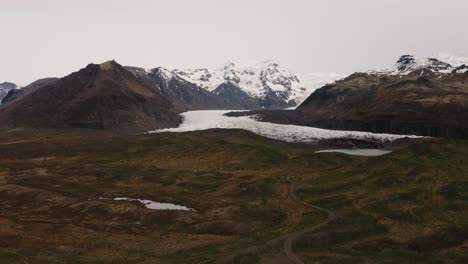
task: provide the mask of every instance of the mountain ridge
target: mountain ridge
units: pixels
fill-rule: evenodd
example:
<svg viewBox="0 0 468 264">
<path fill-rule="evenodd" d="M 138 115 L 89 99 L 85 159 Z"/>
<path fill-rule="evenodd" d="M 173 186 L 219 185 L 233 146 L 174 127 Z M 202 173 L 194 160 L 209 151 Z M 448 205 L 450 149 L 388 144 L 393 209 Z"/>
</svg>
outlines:
<svg viewBox="0 0 468 264">
<path fill-rule="evenodd" d="M 127 68 L 132 69 L 137 76 L 144 79 L 158 71 L 161 76 L 159 77 L 167 82 L 175 78 L 182 79 L 203 89 L 216 95 L 225 95 L 231 98 L 221 98 L 221 101 L 240 101 L 248 98 L 248 103 L 238 104 L 230 103 L 222 107 L 218 106 L 212 109 L 281 109 L 296 106 L 310 94 L 315 89 L 326 83 L 330 83 L 343 76 L 336 74 L 295 74 L 291 73 L 273 61 L 262 61 L 264 62 L 249 64 L 238 64 L 230 62 L 221 67 L 211 70 L 207 68 L 194 68 L 169 70 L 162 67 L 158 67 L 151 69 L 147 69 L 129 66 Z M 241 94 L 241 98 L 233 99 L 234 94 Z M 233 89 L 229 93 L 228 89 Z"/>
<path fill-rule="evenodd" d="M 107 129 L 127 133 L 139 133 L 154 129 L 176 126 L 180 123 L 180 118 L 171 103 L 135 78 L 133 74 L 114 61 L 109 61 L 101 64 L 90 64 L 76 72 L 59 79 L 49 79 L 21 89 L 22 93 L 12 95 L 0 108 L 0 126 L 5 128 L 20 127 L 63 128 L 71 127 Z"/>
</svg>

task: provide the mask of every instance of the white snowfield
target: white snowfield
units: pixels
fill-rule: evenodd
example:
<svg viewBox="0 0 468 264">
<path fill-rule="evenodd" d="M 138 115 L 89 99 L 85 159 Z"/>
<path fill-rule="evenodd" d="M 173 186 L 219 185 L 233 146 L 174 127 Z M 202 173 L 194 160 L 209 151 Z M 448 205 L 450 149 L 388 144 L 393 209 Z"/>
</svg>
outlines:
<svg viewBox="0 0 468 264">
<path fill-rule="evenodd" d="M 364 140 L 369 139 L 383 142 L 387 142 L 406 137 L 417 138 L 417 136 L 413 136 L 386 134 L 379 134 L 366 132 L 350 131 L 343 131 L 323 129 L 303 126 L 278 124 L 257 121 L 254 117 L 230 117 L 223 114 L 234 111 L 218 110 L 205 110 L 201 111 L 189 111 L 181 114 L 183 118 L 183 123 L 178 127 L 151 131 L 147 133 L 176 132 L 184 132 L 219 128 L 220 129 L 241 129 L 253 132 L 259 135 L 274 139 L 290 142 L 303 142 L 307 143 L 325 139 L 336 139 L 343 138 Z"/>
<path fill-rule="evenodd" d="M 100 200 L 106 200 L 111 199 L 115 201 L 136 201 L 144 205 L 146 208 L 154 210 L 175 210 L 192 211 L 196 212 L 196 210 L 185 206 L 177 205 L 169 203 L 161 203 L 143 199 L 135 199 L 123 197 L 117 197 L 115 198 L 100 198 Z"/>
</svg>

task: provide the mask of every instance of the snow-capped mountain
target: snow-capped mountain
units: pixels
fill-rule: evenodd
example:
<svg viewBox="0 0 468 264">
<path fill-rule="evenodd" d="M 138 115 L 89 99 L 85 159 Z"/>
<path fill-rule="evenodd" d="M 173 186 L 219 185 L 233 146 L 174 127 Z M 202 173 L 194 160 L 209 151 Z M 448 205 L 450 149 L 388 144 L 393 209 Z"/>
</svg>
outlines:
<svg viewBox="0 0 468 264">
<path fill-rule="evenodd" d="M 272 61 L 264 61 L 259 63 L 249 64 L 239 64 L 230 62 L 216 69 L 198 68 L 180 69 L 170 70 L 160 67 L 147 70 L 141 68 L 127 67 L 139 78 L 161 90 L 162 85 L 167 88 L 171 82 L 180 89 L 186 85 L 192 91 L 194 86 L 200 88 L 216 97 L 208 100 L 219 102 L 201 106 L 190 107 L 189 110 L 198 109 L 259 109 L 263 108 L 270 109 L 278 109 L 296 106 L 316 89 L 343 77 L 338 74 L 294 74 L 288 71 L 277 63 Z M 173 100 L 180 101 L 180 96 L 173 96 Z M 185 97 L 184 101 L 193 101 Z M 196 96 L 201 96 L 199 91 Z M 206 99 L 198 101 L 209 101 Z"/>
<path fill-rule="evenodd" d="M 2 100 L 10 90 L 16 89 L 19 87 L 16 84 L 8 82 L 3 82 L 5 83 L 0 83 L 0 103 Z"/>
<path fill-rule="evenodd" d="M 339 74 L 335 73 L 306 73 L 304 74 L 298 74 L 299 79 L 305 88 L 306 90 L 300 94 L 296 94 L 295 98 L 297 98 L 296 102 L 301 103 L 310 95 L 317 89 L 322 87 L 327 84 L 332 84 L 337 81 L 345 77 L 346 75 Z"/>
<path fill-rule="evenodd" d="M 378 75 L 407 75 L 414 72 L 418 70 L 422 70 L 419 74 L 423 74 L 425 69 L 428 73 L 442 74 L 463 73 L 467 71 L 468 67 L 468 58 L 464 57 L 458 57 L 447 55 L 440 55 L 441 59 L 431 58 L 417 58 L 411 55 L 402 55 L 397 61 L 391 68 L 382 70 L 376 70 L 368 71 L 369 74 Z M 441 60 L 445 58 L 448 62 Z"/>
<path fill-rule="evenodd" d="M 299 98 L 303 98 L 303 94 L 309 90 L 304 83 L 303 84 L 297 75 L 289 72 L 277 63 L 270 61 L 266 61 L 260 63 L 248 65 L 238 64 L 231 62 L 217 69 L 209 70 L 205 68 L 199 69 L 195 69 L 175 70 L 174 72 L 181 77 L 209 91 L 213 91 L 221 85 L 228 82 L 238 87 L 250 96 L 256 98 L 265 98 L 271 92 L 275 93 L 285 99 L 287 103 L 292 102 L 296 105 Z"/>
</svg>

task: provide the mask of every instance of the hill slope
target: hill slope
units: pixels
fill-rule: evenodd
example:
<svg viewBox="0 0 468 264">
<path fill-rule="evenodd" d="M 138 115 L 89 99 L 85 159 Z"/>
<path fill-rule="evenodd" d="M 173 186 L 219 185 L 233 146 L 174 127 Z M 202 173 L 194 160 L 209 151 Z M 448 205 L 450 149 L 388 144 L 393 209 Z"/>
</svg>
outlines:
<svg viewBox="0 0 468 264">
<path fill-rule="evenodd" d="M 317 145 L 290 144 L 266 139 L 242 130 L 209 130 L 186 133 L 166 133 L 147 135 L 124 135 L 84 129 L 50 130 L 27 129 L 0 132 L 0 246 L 0 263 L 290 263 L 283 253 L 283 239 L 323 222 L 326 218 L 322 211 L 304 206 L 303 202 L 335 212 L 336 218 L 318 230 L 307 232 L 293 241 L 292 249 L 305 263 L 467 263 L 466 239 L 468 232 L 466 220 L 468 216 L 468 141 L 456 140 L 421 139 L 396 146 L 393 153 L 377 157 L 350 156 L 336 153 L 314 153 L 324 148 Z M 128 197 L 187 206 L 197 211 L 170 211 L 152 210 L 137 202 L 106 199 L 105 198 Z M 232 262 L 222 262 L 226 257 L 233 256 Z"/>
<path fill-rule="evenodd" d="M 85 127 L 106 129 L 129 133 L 140 132 L 167 127 L 176 126 L 180 121 L 172 104 L 139 81 L 129 72 L 113 60 L 99 65 L 91 64 L 77 72 L 60 79 L 50 79 L 34 83 L 30 86 L 25 88 L 21 94 L 12 95 L 0 109 L 0 127 L 47 127 L 51 128 L 68 127 Z"/>
</svg>

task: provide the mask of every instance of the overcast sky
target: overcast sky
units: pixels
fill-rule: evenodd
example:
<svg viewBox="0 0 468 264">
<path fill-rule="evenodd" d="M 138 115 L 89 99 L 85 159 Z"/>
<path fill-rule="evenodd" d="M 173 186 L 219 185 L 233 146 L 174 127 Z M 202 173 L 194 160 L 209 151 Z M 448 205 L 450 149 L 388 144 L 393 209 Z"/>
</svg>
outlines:
<svg viewBox="0 0 468 264">
<path fill-rule="evenodd" d="M 39 78 L 66 75 L 92 62 L 99 63 L 113 58 L 121 64 L 148 67 L 163 66 L 169 68 L 181 68 L 198 66 L 217 67 L 229 61 L 244 63 L 272 58 L 293 72 L 329 72 L 346 73 L 390 66 L 402 54 L 413 54 L 421 57 L 436 56 L 441 52 L 468 55 L 468 1 L 462 0 L 270 0 L 86 0 L 75 1 L 55 0 L 0 0 L 0 81 L 10 81 L 25 85 Z"/>
</svg>

